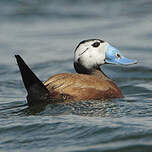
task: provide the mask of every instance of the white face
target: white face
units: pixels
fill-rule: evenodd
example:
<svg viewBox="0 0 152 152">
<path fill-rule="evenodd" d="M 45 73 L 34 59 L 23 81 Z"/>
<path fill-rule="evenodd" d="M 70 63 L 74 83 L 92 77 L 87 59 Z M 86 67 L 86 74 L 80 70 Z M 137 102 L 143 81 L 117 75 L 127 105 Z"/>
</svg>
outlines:
<svg viewBox="0 0 152 152">
<path fill-rule="evenodd" d="M 107 49 L 108 43 L 97 39 L 98 40 L 94 39 L 96 40 L 91 40 L 85 41 L 80 43 L 78 47 L 76 48 L 74 56 L 74 62 L 79 63 L 88 69 L 90 69 L 94 67 L 99 66 L 105 63 L 105 53 Z"/>
</svg>

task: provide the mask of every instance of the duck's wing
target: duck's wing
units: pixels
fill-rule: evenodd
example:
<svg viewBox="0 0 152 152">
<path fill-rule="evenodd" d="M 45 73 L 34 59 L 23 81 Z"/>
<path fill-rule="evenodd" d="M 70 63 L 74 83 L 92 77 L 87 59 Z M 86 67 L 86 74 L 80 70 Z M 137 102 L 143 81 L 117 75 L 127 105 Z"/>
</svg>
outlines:
<svg viewBox="0 0 152 152">
<path fill-rule="evenodd" d="M 44 84 L 48 90 L 54 90 L 56 93 L 70 96 L 73 100 L 83 100 L 96 99 L 100 99 L 117 98 L 122 97 L 122 94 L 119 88 L 110 80 L 102 80 L 96 77 L 90 75 L 82 74 L 63 73 L 62 74 L 58 74 L 51 77 L 45 82 L 44 83 Z"/>
</svg>

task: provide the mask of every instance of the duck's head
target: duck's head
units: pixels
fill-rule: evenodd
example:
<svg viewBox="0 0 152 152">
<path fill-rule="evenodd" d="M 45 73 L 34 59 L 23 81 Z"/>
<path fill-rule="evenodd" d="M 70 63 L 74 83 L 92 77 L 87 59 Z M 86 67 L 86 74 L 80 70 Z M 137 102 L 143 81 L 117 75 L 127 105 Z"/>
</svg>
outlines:
<svg viewBox="0 0 152 152">
<path fill-rule="evenodd" d="M 100 66 L 107 63 L 110 64 L 130 65 L 138 62 L 135 60 L 129 59 L 125 57 L 121 54 L 119 50 L 110 45 L 108 42 L 98 39 L 88 39 L 90 40 L 85 40 L 79 43 L 80 44 L 76 47 L 74 55 L 74 64 L 75 70 L 79 73 L 88 73 L 93 70 L 95 69 L 99 69 Z"/>
</svg>

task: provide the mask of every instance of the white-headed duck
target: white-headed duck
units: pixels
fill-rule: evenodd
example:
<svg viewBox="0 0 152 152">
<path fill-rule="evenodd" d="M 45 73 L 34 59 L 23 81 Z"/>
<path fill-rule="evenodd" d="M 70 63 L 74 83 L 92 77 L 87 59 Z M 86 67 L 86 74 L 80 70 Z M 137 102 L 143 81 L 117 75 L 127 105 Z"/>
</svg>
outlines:
<svg viewBox="0 0 152 152">
<path fill-rule="evenodd" d="M 112 47 L 109 43 L 99 39 L 88 39 L 90 40 L 85 40 L 79 43 L 75 50 L 74 55 L 74 66 L 77 74 L 71 73 L 62 73 L 51 76 L 48 80 L 42 83 L 26 64 L 23 60 L 19 55 L 15 55 L 22 77 L 24 84 L 28 94 L 27 96 L 28 106 L 36 105 L 40 103 L 44 104 L 60 102 L 75 101 L 98 100 L 102 100 L 116 98 L 122 98 L 123 96 L 121 91 L 113 81 L 102 72 L 100 66 L 107 63 L 110 64 L 114 64 L 127 65 L 134 64 L 138 61 L 130 59 L 123 56 L 118 49 Z"/>
</svg>

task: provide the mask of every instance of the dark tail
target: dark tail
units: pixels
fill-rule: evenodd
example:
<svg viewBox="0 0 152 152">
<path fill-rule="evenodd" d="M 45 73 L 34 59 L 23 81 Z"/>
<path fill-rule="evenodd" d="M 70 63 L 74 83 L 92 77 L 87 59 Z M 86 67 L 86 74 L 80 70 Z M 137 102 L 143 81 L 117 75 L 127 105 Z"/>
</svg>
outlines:
<svg viewBox="0 0 152 152">
<path fill-rule="evenodd" d="M 24 83 L 24 85 L 27 91 L 28 95 L 27 97 L 28 103 L 29 106 L 34 105 L 38 105 L 36 104 L 42 103 L 42 104 L 46 102 L 47 102 L 49 94 L 49 92 L 45 86 L 44 85 L 32 71 L 26 64 L 22 58 L 18 55 L 15 55 L 19 68 L 21 73 L 22 79 Z"/>
</svg>

